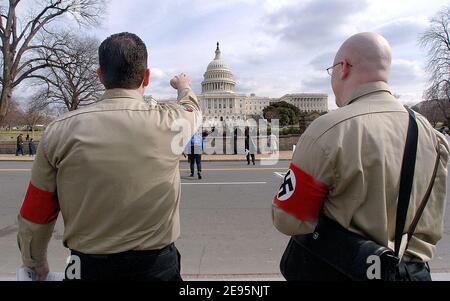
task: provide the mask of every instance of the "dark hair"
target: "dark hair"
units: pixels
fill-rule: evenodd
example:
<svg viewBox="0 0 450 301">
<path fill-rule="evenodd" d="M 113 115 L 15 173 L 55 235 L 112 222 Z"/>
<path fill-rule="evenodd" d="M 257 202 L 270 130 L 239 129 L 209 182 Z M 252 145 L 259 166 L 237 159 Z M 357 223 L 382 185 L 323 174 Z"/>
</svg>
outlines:
<svg viewBox="0 0 450 301">
<path fill-rule="evenodd" d="M 136 89 L 140 87 L 144 79 L 145 71 L 147 68 L 147 64 L 148 56 L 147 49 L 143 41 L 135 34 L 124 32 L 125 33 L 114 34 L 103 41 L 99 48 L 99 59 L 100 67 L 104 80 L 105 89 L 123 88 L 124 89 Z"/>
</svg>

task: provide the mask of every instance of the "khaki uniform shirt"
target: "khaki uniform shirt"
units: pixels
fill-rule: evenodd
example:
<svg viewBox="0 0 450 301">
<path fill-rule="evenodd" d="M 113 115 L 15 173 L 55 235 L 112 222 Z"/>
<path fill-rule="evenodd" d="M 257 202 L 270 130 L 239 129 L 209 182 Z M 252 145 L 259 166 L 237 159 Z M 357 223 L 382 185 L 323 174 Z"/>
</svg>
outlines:
<svg viewBox="0 0 450 301">
<path fill-rule="evenodd" d="M 318 119 L 309 127 L 299 141 L 293 159 L 294 165 L 328 187 L 328 192 L 323 205 L 324 214 L 337 222 L 345 228 L 375 241 L 380 244 L 394 248 L 397 202 L 399 192 L 400 176 L 408 127 L 409 115 L 404 107 L 392 96 L 386 83 L 374 82 L 359 87 L 347 100 L 345 106 Z M 441 160 L 431 197 L 405 255 L 405 260 L 429 262 L 435 254 L 437 242 L 442 238 L 446 197 L 446 186 L 449 145 L 444 136 L 437 132 L 422 115 L 416 113 L 419 132 L 417 160 L 411 199 L 405 229 L 406 234 L 430 183 L 437 156 L 436 145 L 440 141 Z M 316 224 L 314 221 L 304 222 L 282 210 L 273 203 L 273 221 L 278 230 L 290 236 L 312 233 Z"/>
<path fill-rule="evenodd" d="M 197 99 L 191 88 L 179 92 L 179 102 L 171 104 L 147 104 L 137 91 L 119 89 L 107 90 L 101 101 L 91 106 L 64 115 L 48 126 L 39 145 L 36 160 L 32 170 L 31 184 L 20 215 L 18 239 L 24 263 L 31 267 L 46 259 L 46 249 L 57 218 L 33 217 L 51 199 L 37 196 L 53 193 L 61 210 L 65 226 L 64 245 L 70 249 L 89 254 L 110 254 L 133 250 L 153 250 L 160 249 L 174 242 L 180 235 L 179 209 L 181 186 L 179 167 L 179 160 L 183 147 L 200 125 L 201 114 Z M 175 154 L 171 146 L 175 146 L 179 149 Z M 182 133 L 180 126 L 185 126 Z M 30 216 L 31 221 L 23 216 Z"/>
</svg>

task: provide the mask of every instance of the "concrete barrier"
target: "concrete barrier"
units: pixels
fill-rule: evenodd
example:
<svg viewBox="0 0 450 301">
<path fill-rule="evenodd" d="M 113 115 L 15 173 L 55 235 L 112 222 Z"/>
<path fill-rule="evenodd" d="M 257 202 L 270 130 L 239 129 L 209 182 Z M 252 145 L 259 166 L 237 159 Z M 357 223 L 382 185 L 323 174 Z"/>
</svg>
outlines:
<svg viewBox="0 0 450 301">
<path fill-rule="evenodd" d="M 279 136 L 278 143 L 279 151 L 292 151 L 294 146 L 296 146 L 301 136 L 297 135 L 287 135 L 285 136 Z M 0 141 L 0 154 L 15 154 L 16 150 L 16 141 Z M 223 154 L 234 154 L 234 152 L 230 153 L 228 152 L 231 150 L 230 146 L 232 138 L 224 138 L 223 143 Z M 253 139 L 259 144 L 260 139 L 262 139 L 262 143 L 267 144 L 269 143 L 267 137 L 263 137 L 258 139 Z M 237 143 L 243 147 L 245 145 L 244 138 L 239 138 Z M 28 142 L 25 141 L 24 148 L 24 153 L 29 155 L 28 148 Z M 37 149 L 39 142 L 35 140 L 36 149 Z M 261 153 L 261 150 L 259 148 L 258 153 Z M 267 149 L 269 149 L 269 145 L 267 145 Z M 206 138 L 209 139 L 214 139 L 212 138 Z"/>
</svg>

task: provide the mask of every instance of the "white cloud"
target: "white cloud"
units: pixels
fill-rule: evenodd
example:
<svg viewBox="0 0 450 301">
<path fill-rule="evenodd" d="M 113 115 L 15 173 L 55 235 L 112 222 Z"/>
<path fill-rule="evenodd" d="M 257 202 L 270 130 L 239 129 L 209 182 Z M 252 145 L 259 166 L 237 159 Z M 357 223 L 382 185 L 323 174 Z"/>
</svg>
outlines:
<svg viewBox="0 0 450 301">
<path fill-rule="evenodd" d="M 353 16 L 363 12 L 367 7 L 367 1 L 337 0 L 316 0 L 314 1 L 308 1 L 296 2 L 289 4 L 266 16 L 266 31 L 275 36 L 291 43 L 296 43 L 302 46 L 315 49 L 323 47 L 326 43 L 335 42 L 342 39 L 348 33 Z"/>
<path fill-rule="evenodd" d="M 393 60 L 390 84 L 393 92 L 401 96 L 400 100 L 405 103 L 410 102 L 420 102 L 423 94 L 423 90 L 426 88 L 427 82 L 427 77 L 426 73 L 423 69 L 422 65 L 420 61 L 412 61 L 401 59 Z"/>
<path fill-rule="evenodd" d="M 325 70 L 331 66 L 334 60 L 336 52 L 326 52 L 320 54 L 316 56 L 311 60 L 309 64 L 317 70 Z"/>
<path fill-rule="evenodd" d="M 391 77 L 391 81 L 390 81 L 392 85 L 413 85 L 419 83 L 417 82 L 422 82 L 426 81 L 426 74 L 422 67 L 420 61 L 412 61 L 401 59 L 397 59 L 392 61 Z"/>
<path fill-rule="evenodd" d="M 151 70 L 151 77 L 158 80 L 165 79 L 169 78 L 168 77 L 167 73 L 161 69 L 156 67 L 152 67 Z"/>
<path fill-rule="evenodd" d="M 374 30 L 379 33 L 385 37 L 389 41 L 392 46 L 396 46 L 400 44 L 403 44 L 407 43 L 412 44 L 416 44 L 418 39 L 419 35 L 424 32 L 429 24 L 429 21 L 425 18 L 409 17 L 394 20 L 382 25 Z"/>
</svg>

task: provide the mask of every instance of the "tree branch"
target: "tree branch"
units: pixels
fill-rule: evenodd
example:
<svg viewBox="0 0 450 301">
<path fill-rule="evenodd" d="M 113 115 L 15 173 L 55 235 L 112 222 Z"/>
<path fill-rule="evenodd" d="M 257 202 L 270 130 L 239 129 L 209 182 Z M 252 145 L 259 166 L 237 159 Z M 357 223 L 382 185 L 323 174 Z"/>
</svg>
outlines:
<svg viewBox="0 0 450 301">
<path fill-rule="evenodd" d="M 18 79 L 13 82 L 13 88 L 17 86 L 24 80 L 28 78 L 36 71 L 50 67 L 50 65 L 48 64 L 43 64 L 45 65 L 41 65 L 34 67 L 33 67 L 23 73 Z"/>
</svg>

